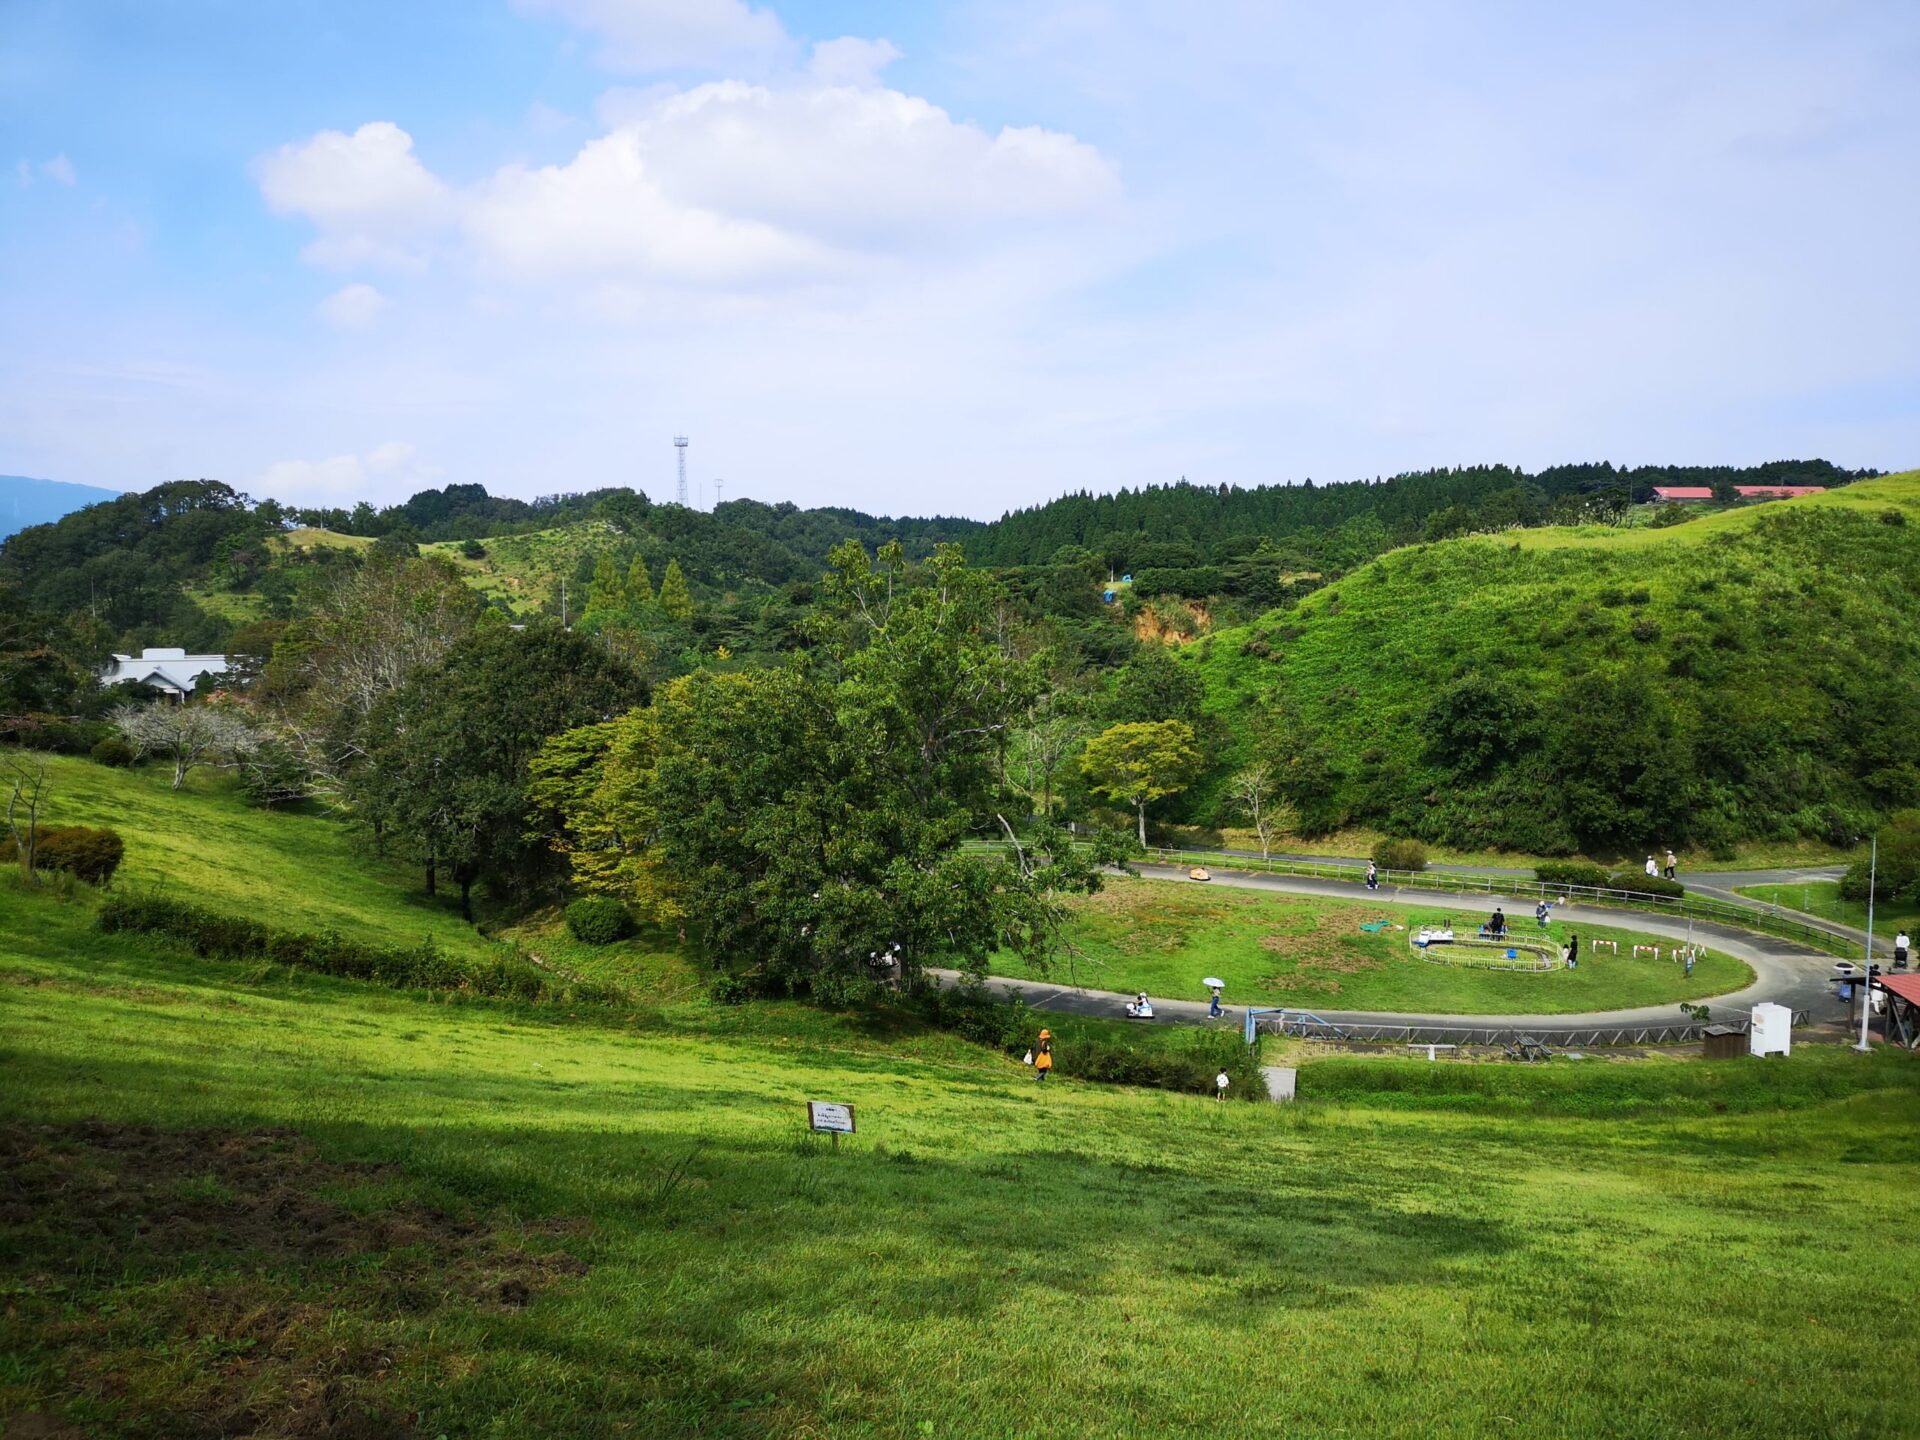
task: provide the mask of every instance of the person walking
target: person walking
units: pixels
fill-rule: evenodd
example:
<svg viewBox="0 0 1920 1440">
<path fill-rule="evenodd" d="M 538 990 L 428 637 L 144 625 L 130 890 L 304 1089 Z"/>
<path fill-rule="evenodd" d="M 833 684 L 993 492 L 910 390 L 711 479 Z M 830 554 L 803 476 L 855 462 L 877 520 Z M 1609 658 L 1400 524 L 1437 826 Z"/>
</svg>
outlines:
<svg viewBox="0 0 1920 1440">
<path fill-rule="evenodd" d="M 1217 1074 L 1215 1082 L 1217 1100 L 1224 1101 L 1230 1081 L 1227 1072 L 1223 1069 Z"/>
<path fill-rule="evenodd" d="M 1675 880 L 1677 868 L 1677 858 L 1673 850 L 1670 846 L 1666 851 L 1665 858 L 1664 877 L 1670 881 Z"/>
<path fill-rule="evenodd" d="M 1909 960 L 1910 939 L 1906 930 L 1902 927 L 1896 934 L 1894 945 L 1894 969 L 1904 970 L 1908 968 Z"/>
<path fill-rule="evenodd" d="M 1211 988 L 1211 994 L 1209 1012 L 1209 1018 L 1220 1018 L 1223 1012 L 1221 1002 L 1222 991 L 1220 987 L 1216 986 Z"/>
<path fill-rule="evenodd" d="M 1689 947 L 1684 951 L 1684 975 L 1690 978 L 1695 963 L 1696 953 L 1693 948 Z"/>
<path fill-rule="evenodd" d="M 1543 898 L 1536 906 L 1536 920 L 1539 927 L 1544 930 L 1548 928 L 1551 914 L 1551 908 L 1549 902 Z"/>
<path fill-rule="evenodd" d="M 1370 859 L 1368 863 L 1366 875 L 1366 886 L 1371 891 L 1377 891 L 1379 885 L 1377 863 Z"/>
<path fill-rule="evenodd" d="M 1568 945 L 1566 951 L 1566 966 L 1569 971 L 1577 969 L 1579 944 L 1577 933 L 1570 933 Z"/>
<path fill-rule="evenodd" d="M 1043 1028 L 1039 1033 L 1034 1060 L 1037 1082 L 1044 1083 L 1053 1065 L 1050 1030 Z"/>
</svg>

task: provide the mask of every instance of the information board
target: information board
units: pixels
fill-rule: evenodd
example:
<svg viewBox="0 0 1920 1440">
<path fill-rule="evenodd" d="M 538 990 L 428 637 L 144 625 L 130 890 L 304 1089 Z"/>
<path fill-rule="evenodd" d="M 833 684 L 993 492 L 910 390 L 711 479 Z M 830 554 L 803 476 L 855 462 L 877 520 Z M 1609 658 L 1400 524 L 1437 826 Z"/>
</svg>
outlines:
<svg viewBox="0 0 1920 1440">
<path fill-rule="evenodd" d="M 850 1104 L 808 1101 L 808 1106 L 810 1130 L 838 1133 L 854 1133 L 856 1129 L 854 1107 Z"/>
</svg>

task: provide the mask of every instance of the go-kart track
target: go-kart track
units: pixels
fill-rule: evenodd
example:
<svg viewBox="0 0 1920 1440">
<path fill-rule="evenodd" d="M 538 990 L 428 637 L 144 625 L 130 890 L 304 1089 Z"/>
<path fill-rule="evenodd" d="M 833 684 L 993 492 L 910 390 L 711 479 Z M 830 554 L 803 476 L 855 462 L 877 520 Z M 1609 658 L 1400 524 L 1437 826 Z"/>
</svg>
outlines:
<svg viewBox="0 0 1920 1440">
<path fill-rule="evenodd" d="M 1840 1018 L 1843 1011 L 1830 984 L 1835 957 L 1812 952 L 1794 942 L 1729 925 L 1634 911 L 1630 921 L 1633 930 L 1678 942 L 1694 940 L 1745 962 L 1754 971 L 1754 982 L 1740 991 L 1713 997 L 1714 1017 L 1741 1017 L 1756 1004 L 1773 1002 L 1810 1015 L 1815 1022 Z M 1315 1010 L 1312 1018 L 1335 1028 L 1386 1029 L 1415 1033 L 1478 1031 L 1565 1037 L 1610 1030 L 1664 1032 L 1686 1029 L 1678 1006 L 1668 1004 L 1603 1011 L 1541 1015 Z M 1459 905 L 1458 894 L 1402 886 L 1370 892 L 1362 884 L 1307 877 L 1212 869 L 1209 883 L 1270 892 L 1428 909 Z M 992 992 L 1010 997 L 1016 990 L 1035 1009 L 1104 1018 L 1121 1018 L 1134 995 L 990 975 L 985 983 Z M 1244 1026 L 1245 1004 L 1224 1006 L 1220 1019 L 1210 1018 L 1207 1000 L 1154 995 L 1154 1022 Z M 1566 903 L 1556 907 L 1556 919 L 1589 926 L 1620 925 L 1625 917 L 1616 909 Z M 1187 868 L 1142 863 L 1134 867 L 1142 877 L 1189 884 Z M 1527 903 L 1523 897 L 1481 897 L 1517 910 Z M 958 978 L 958 971 L 934 971 L 946 983 Z"/>
</svg>

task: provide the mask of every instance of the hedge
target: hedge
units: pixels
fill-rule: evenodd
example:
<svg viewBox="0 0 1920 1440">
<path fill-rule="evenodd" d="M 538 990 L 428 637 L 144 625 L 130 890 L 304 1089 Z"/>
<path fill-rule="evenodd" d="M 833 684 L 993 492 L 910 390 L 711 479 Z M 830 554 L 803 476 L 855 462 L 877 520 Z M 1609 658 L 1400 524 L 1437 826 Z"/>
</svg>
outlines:
<svg viewBox="0 0 1920 1440">
<path fill-rule="evenodd" d="M 1608 882 L 1611 888 L 1638 894 L 1677 899 L 1684 895 L 1685 887 L 1682 883 L 1659 876 L 1651 876 L 1639 871 L 1623 871 L 1613 875 Z"/>
<path fill-rule="evenodd" d="M 255 921 L 158 895 L 109 895 L 99 911 L 98 926 L 104 932 L 156 935 L 182 943 L 201 957 L 242 961 L 260 961 L 403 989 L 424 989 L 548 1003 L 621 1004 L 629 998 L 616 987 L 587 981 L 565 986 L 525 961 L 505 956 L 464 964 L 441 951 L 430 938 L 414 948 L 380 946 L 348 939 L 333 931 L 317 934 L 278 930 Z"/>
<path fill-rule="evenodd" d="M 1371 851 L 1371 859 L 1383 869 L 1416 872 L 1425 871 L 1428 862 L 1426 848 L 1420 841 L 1406 839 L 1383 839 L 1376 840 Z"/>
<path fill-rule="evenodd" d="M 1607 868 L 1595 863 L 1576 860 L 1543 861 L 1535 867 L 1536 879 L 1542 884 L 1607 888 L 1612 881 Z"/>
</svg>

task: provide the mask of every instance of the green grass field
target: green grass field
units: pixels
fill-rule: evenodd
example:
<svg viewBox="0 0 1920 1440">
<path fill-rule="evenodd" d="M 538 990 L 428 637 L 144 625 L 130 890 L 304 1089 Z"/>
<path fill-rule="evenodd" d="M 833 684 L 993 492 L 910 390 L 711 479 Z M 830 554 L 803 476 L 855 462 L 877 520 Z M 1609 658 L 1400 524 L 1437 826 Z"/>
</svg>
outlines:
<svg viewBox="0 0 1920 1440">
<path fill-rule="evenodd" d="M 1867 902 L 1842 899 L 1837 881 L 1813 881 L 1790 884 L 1741 887 L 1734 893 L 1864 929 L 1868 921 Z M 1920 923 L 1920 911 L 1907 904 L 1890 905 L 1883 902 L 1875 905 L 1874 916 L 1876 939 L 1890 939 L 1902 926 L 1910 931 Z"/>
<path fill-rule="evenodd" d="M 1428 961 L 1409 949 L 1407 929 L 1361 932 L 1360 924 L 1387 918 L 1404 927 L 1451 920 L 1462 937 L 1472 935 L 1491 908 L 1349 903 L 1182 882 L 1117 879 L 1100 894 L 1078 902 L 1069 938 L 1078 954 L 1049 968 L 1045 977 L 1094 988 L 1204 1001 L 1201 979 L 1211 974 L 1226 981 L 1228 1003 L 1283 1004 L 1309 1009 L 1407 1011 L 1464 1014 L 1561 1014 L 1701 999 L 1745 988 L 1753 974 L 1744 963 L 1718 952 L 1704 952 L 1692 976 L 1664 957 L 1632 956 L 1634 941 L 1653 942 L 1624 928 L 1551 925 L 1546 935 L 1561 946 L 1570 927 L 1582 935 L 1584 959 L 1577 969 L 1536 974 L 1491 971 Z M 1002 955 L 991 966 L 997 973 L 1040 978 L 1014 956 Z M 1509 916 L 1515 937 L 1538 936 L 1532 915 Z M 1616 940 L 1620 954 L 1591 952 L 1593 939 Z"/>
<path fill-rule="evenodd" d="M 59 1416 L 101 1434 L 533 1436 L 1781 1435 L 1910 1433 L 1900 1392 L 1853 1382 L 1860 1347 L 1898 1356 L 1920 1341 L 1906 1280 L 1917 1254 L 1906 1223 L 1920 1150 L 1920 1070 L 1907 1055 L 1807 1046 L 1788 1061 L 1463 1065 L 1308 1057 L 1296 1107 L 1242 1105 L 1068 1082 L 1038 1088 L 1023 1068 L 940 1034 L 886 1032 L 790 1004 L 651 1012 L 609 1024 L 487 1003 L 444 1004 L 319 979 L 245 974 L 91 932 L 86 911 L 0 883 L 0 1039 L 8 1074 L 0 1141 L 11 1206 L 0 1210 L 0 1412 Z M 804 1099 L 854 1102 L 861 1131 L 839 1154 L 802 1133 Z"/>
<path fill-rule="evenodd" d="M 795 1003 L 711 1004 L 694 965 L 661 935 L 598 951 L 573 943 L 550 914 L 515 926 L 511 938 L 551 963 L 628 984 L 646 1003 L 593 1014 L 395 993 L 276 969 L 206 962 L 93 928 L 91 896 L 0 879 L 0 1288 L 0 1415 L 55 1417 L 101 1435 L 916 1436 L 1319 1434 L 1900 1434 L 1898 1400 L 1844 1382 L 1844 1358 L 1865 1340 L 1899 1349 L 1919 1338 L 1900 1278 L 1914 1258 L 1899 1229 L 1914 1179 L 1920 1072 L 1906 1055 L 1806 1046 L 1788 1062 L 1592 1061 L 1539 1068 L 1298 1054 L 1304 1101 L 1288 1109 L 1057 1080 L 1043 1090 L 1016 1062 L 888 1011 L 828 1012 Z M 130 842 L 124 884 L 164 883 L 290 926 L 485 946 L 324 815 L 251 811 L 218 774 L 171 794 L 164 776 L 55 760 L 55 820 L 115 824 Z M 1179 946 L 1231 934 L 1262 962 L 1340 921 L 1303 909 L 1276 931 L 1269 896 L 1124 881 L 1094 906 L 1108 944 L 1184 964 Z M 837 1155 L 801 1129 L 804 1099 L 853 1101 L 861 1132 Z M 1843 1223 L 1891 1237 L 1868 1252 L 1832 1242 Z M 1054 1024 L 1068 1052 L 1100 1022 Z M 1733 1275 L 1740 1305 L 1699 1300 Z"/>
</svg>

